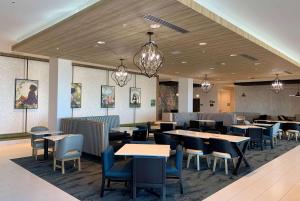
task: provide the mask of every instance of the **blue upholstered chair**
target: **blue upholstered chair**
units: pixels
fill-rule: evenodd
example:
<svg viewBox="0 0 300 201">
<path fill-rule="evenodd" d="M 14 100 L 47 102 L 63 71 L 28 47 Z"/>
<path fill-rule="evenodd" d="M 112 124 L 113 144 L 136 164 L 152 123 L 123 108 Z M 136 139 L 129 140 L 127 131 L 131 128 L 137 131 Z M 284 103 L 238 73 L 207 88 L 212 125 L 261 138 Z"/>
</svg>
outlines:
<svg viewBox="0 0 300 201">
<path fill-rule="evenodd" d="M 44 142 L 43 135 L 40 136 L 36 135 L 31 135 L 31 142 L 32 152 L 32 156 L 34 156 L 37 161 L 38 151 L 38 150 L 43 149 L 44 149 Z M 31 132 L 46 131 L 50 130 L 47 127 L 41 126 L 31 127 Z M 49 148 L 52 148 L 52 152 L 54 148 L 54 144 L 53 143 L 49 143 Z"/>
<path fill-rule="evenodd" d="M 138 129 L 140 130 L 133 131 L 131 140 L 134 141 L 147 141 L 148 136 L 146 135 L 148 135 L 147 131 L 148 133 L 147 129 Z"/>
<path fill-rule="evenodd" d="M 112 146 L 110 146 L 102 153 L 101 157 L 102 163 L 102 179 L 101 192 L 100 196 L 103 197 L 104 193 L 105 190 L 114 190 L 110 188 L 106 188 L 105 188 L 106 180 L 108 181 L 107 186 L 108 187 L 110 186 L 110 181 L 117 181 L 126 182 L 131 180 L 132 176 L 132 160 L 128 160 L 117 162 L 115 162 L 114 157 L 114 151 Z"/>
<path fill-rule="evenodd" d="M 272 126 L 267 128 L 266 130 L 265 128 L 264 139 L 265 141 L 269 141 L 272 149 L 274 146 L 274 142 L 278 143 L 277 142 L 277 137 L 279 134 L 280 127 L 280 123 L 277 123 Z"/>
<path fill-rule="evenodd" d="M 175 150 L 177 146 L 178 142 L 176 139 L 172 138 L 173 137 L 167 134 L 161 133 L 154 133 L 154 137 L 155 141 L 156 144 L 169 145 L 170 145 L 171 149 L 171 150 Z"/>
<path fill-rule="evenodd" d="M 176 154 L 174 159 L 174 157 L 170 157 L 167 162 L 166 175 L 168 180 L 169 179 L 179 179 L 180 191 L 182 195 L 183 193 L 182 176 L 183 155 L 182 145 L 178 145 L 176 149 Z"/>
<path fill-rule="evenodd" d="M 65 173 L 65 169 L 64 165 L 65 161 L 70 161 L 70 160 L 74 161 L 74 167 L 77 160 L 78 169 L 80 172 L 81 168 L 81 164 L 80 159 L 82 151 L 83 143 L 83 136 L 80 134 L 72 134 L 65 137 L 57 142 L 56 150 L 54 153 L 54 159 L 53 157 L 54 163 L 54 172 L 56 169 L 56 167 L 60 167 L 62 171 L 62 175 L 63 174 Z M 61 161 L 61 166 L 57 165 L 57 161 Z"/>
</svg>

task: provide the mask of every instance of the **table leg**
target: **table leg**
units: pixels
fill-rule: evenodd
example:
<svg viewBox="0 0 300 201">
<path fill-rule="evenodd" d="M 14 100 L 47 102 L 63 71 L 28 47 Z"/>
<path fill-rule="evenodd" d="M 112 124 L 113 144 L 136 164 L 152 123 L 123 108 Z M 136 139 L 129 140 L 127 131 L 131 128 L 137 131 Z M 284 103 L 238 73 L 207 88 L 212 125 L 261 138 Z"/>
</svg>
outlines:
<svg viewBox="0 0 300 201">
<path fill-rule="evenodd" d="M 245 165 L 250 168 L 250 165 L 246 159 L 244 155 L 249 143 L 249 139 L 248 141 L 245 141 L 242 146 L 242 150 L 241 150 L 239 145 L 237 143 L 233 143 L 233 145 L 236 151 L 239 156 L 239 158 L 235 168 L 233 171 L 233 172 L 234 175 L 238 175 L 238 172 L 242 161 L 244 161 Z"/>
<path fill-rule="evenodd" d="M 48 139 L 44 139 L 44 160 L 47 160 L 48 158 Z"/>
</svg>

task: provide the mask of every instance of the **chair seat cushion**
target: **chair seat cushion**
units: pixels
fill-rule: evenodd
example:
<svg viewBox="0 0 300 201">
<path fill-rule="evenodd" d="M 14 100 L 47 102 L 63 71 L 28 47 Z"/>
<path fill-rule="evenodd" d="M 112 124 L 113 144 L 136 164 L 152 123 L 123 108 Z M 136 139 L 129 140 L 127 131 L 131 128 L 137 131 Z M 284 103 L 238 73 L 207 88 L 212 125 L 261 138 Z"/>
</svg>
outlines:
<svg viewBox="0 0 300 201">
<path fill-rule="evenodd" d="M 132 172 L 132 160 L 127 160 L 125 161 L 121 161 L 115 162 L 111 168 L 107 171 L 105 176 L 107 177 L 114 178 L 131 178 Z"/>
<path fill-rule="evenodd" d="M 229 153 L 217 152 L 213 152 L 212 155 L 216 157 L 223 158 L 227 158 L 227 159 L 231 158 L 231 155 Z"/>
<path fill-rule="evenodd" d="M 186 149 L 186 153 L 191 154 L 200 155 L 204 155 L 202 150 L 188 149 Z"/>
<path fill-rule="evenodd" d="M 166 172 L 167 176 L 178 176 L 179 172 L 176 166 L 176 164 L 175 157 L 171 157 L 173 158 L 169 158 L 169 160 L 167 160 Z"/>
<path fill-rule="evenodd" d="M 288 133 L 292 133 L 299 134 L 299 131 L 297 130 L 289 130 L 285 131 Z"/>
<path fill-rule="evenodd" d="M 58 158 L 58 157 L 55 159 L 60 160 L 65 159 L 80 158 L 81 156 L 81 152 L 74 150 L 75 151 L 70 151 L 64 154 L 63 158 Z"/>
</svg>

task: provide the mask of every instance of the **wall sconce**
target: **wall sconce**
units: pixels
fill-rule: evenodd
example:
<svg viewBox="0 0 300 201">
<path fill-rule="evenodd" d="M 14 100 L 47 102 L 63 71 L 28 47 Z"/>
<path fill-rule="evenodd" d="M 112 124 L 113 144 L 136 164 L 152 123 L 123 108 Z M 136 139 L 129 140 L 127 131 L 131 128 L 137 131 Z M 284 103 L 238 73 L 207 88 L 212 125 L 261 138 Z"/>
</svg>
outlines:
<svg viewBox="0 0 300 201">
<path fill-rule="evenodd" d="M 241 96 L 244 97 L 246 97 L 246 94 L 243 92 Z"/>
</svg>

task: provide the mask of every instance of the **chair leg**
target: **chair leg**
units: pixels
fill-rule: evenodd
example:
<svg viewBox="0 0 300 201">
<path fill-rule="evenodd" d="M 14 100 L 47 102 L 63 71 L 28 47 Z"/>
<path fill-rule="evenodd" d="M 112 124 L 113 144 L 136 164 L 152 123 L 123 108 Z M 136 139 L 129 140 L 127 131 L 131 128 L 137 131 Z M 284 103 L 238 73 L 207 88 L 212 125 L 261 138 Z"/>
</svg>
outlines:
<svg viewBox="0 0 300 201">
<path fill-rule="evenodd" d="M 65 171 L 64 160 L 62 160 L 61 163 L 62 174 L 65 174 Z"/>
<path fill-rule="evenodd" d="M 219 168 L 222 168 L 222 160 L 218 160 L 220 161 L 219 166 Z"/>
<path fill-rule="evenodd" d="M 182 179 L 180 177 L 179 182 L 180 186 L 180 190 L 181 194 L 183 194 L 183 190 Z"/>
<path fill-rule="evenodd" d="M 296 143 L 298 140 L 297 141 L 298 138 L 298 133 L 295 134 Z"/>
<path fill-rule="evenodd" d="M 162 187 L 161 199 L 162 201 L 166 201 L 166 187 L 164 184 Z"/>
<path fill-rule="evenodd" d="M 227 158 L 225 158 L 224 162 L 225 160 L 225 172 L 227 176 L 228 174 L 228 167 Z"/>
<path fill-rule="evenodd" d="M 210 160 L 209 156 L 206 156 L 206 159 L 208 168 L 210 168 Z"/>
<path fill-rule="evenodd" d="M 239 158 L 232 158 L 233 166 L 235 168 L 237 163 L 237 159 Z"/>
<path fill-rule="evenodd" d="M 187 164 L 187 168 L 189 168 L 189 166 L 191 158 L 191 154 L 189 154 L 188 157 Z"/>
<path fill-rule="evenodd" d="M 78 170 L 81 171 L 81 160 L 82 159 L 78 158 Z"/>
<path fill-rule="evenodd" d="M 197 160 L 197 170 L 200 171 L 200 164 L 199 155 L 196 156 Z"/>
<path fill-rule="evenodd" d="M 137 185 L 133 184 L 133 190 L 132 188 L 133 196 L 133 200 L 135 201 L 136 199 L 136 189 L 137 191 L 136 186 Z"/>
<path fill-rule="evenodd" d="M 100 197 L 103 197 L 104 193 L 105 183 L 105 179 L 103 175 L 102 176 L 102 181 L 101 188 Z"/>
<path fill-rule="evenodd" d="M 37 158 L 38 156 L 37 149 L 34 149 L 34 152 L 35 160 L 39 159 Z"/>
<path fill-rule="evenodd" d="M 53 170 L 56 171 L 56 162 L 57 162 L 55 158 L 53 158 Z"/>
<path fill-rule="evenodd" d="M 214 172 L 215 172 L 217 161 L 217 157 L 214 157 L 213 171 Z"/>
<path fill-rule="evenodd" d="M 108 179 L 107 186 L 109 189 L 110 185 L 110 179 Z"/>
</svg>

